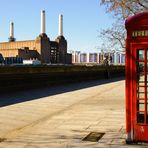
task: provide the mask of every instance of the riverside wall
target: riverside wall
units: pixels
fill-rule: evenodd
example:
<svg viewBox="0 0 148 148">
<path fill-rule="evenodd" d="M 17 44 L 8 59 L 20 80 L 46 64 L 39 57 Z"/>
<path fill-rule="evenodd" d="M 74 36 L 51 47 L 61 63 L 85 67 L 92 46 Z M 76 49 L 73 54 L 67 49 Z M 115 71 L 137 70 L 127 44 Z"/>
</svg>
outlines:
<svg viewBox="0 0 148 148">
<path fill-rule="evenodd" d="M 78 82 L 91 80 L 100 79 L 110 79 L 116 77 L 121 77 L 125 75 L 125 66 L 100 66 L 72 65 L 53 65 L 47 66 L 42 65 L 44 66 L 0 66 L 0 91 L 16 90 L 21 89 L 28 89 L 36 87 L 41 87 L 57 85 L 62 84 Z"/>
</svg>

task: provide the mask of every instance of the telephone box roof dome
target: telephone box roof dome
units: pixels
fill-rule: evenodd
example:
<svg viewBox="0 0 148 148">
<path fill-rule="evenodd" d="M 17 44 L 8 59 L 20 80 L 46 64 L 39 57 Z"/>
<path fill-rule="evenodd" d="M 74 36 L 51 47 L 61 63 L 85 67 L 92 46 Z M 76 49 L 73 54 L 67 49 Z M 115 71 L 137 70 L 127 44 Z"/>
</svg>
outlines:
<svg viewBox="0 0 148 148">
<path fill-rule="evenodd" d="M 136 28 L 140 26 L 144 26 L 142 27 L 148 26 L 148 11 L 146 12 L 142 12 L 132 16 L 130 16 L 126 19 L 125 24 L 126 28 L 132 28 L 130 27 L 135 28 Z"/>
</svg>

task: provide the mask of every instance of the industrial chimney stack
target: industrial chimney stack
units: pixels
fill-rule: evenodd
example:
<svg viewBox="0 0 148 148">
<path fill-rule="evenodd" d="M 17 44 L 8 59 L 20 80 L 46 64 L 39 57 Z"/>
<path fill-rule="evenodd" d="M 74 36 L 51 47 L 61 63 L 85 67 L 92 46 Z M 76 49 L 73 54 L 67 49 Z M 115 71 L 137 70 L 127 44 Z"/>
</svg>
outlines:
<svg viewBox="0 0 148 148">
<path fill-rule="evenodd" d="M 46 19 L 45 21 L 45 10 L 42 10 L 41 13 L 41 34 L 45 34 L 46 30 L 45 32 L 46 29 L 45 24 Z"/>
<path fill-rule="evenodd" d="M 14 34 L 14 23 L 12 22 L 10 22 L 10 27 L 9 38 L 9 42 L 15 41 Z"/>
<path fill-rule="evenodd" d="M 59 36 L 63 36 L 63 15 L 61 13 L 59 16 Z"/>
</svg>

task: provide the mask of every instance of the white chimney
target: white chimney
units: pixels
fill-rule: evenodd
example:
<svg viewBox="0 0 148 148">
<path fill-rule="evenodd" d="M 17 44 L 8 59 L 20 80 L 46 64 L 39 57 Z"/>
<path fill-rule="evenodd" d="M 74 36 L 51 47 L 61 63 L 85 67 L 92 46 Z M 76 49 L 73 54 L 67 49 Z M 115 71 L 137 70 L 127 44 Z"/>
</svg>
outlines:
<svg viewBox="0 0 148 148">
<path fill-rule="evenodd" d="M 14 23 L 12 22 L 10 22 L 10 30 L 9 34 L 10 38 L 14 38 Z"/>
<path fill-rule="evenodd" d="M 61 13 L 59 16 L 59 36 L 63 36 L 63 15 Z"/>
<path fill-rule="evenodd" d="M 41 13 L 41 34 L 45 33 L 45 28 L 46 30 L 45 25 L 45 10 L 42 10 Z"/>
</svg>

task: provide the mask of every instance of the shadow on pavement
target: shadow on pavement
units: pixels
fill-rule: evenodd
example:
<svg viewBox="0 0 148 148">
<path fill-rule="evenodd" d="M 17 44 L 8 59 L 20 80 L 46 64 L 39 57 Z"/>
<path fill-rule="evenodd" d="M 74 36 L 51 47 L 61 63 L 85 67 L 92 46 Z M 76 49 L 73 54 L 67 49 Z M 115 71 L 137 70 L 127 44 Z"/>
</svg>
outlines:
<svg viewBox="0 0 148 148">
<path fill-rule="evenodd" d="M 69 92 L 82 89 L 91 87 L 99 85 L 101 85 L 118 81 L 126 79 L 123 77 L 119 77 L 121 78 L 116 78 L 100 80 L 96 80 L 84 82 L 77 83 L 71 84 L 65 84 L 58 86 L 48 87 L 33 89 L 26 90 L 20 91 L 15 90 L 14 92 L 8 92 L 1 94 L 0 95 L 0 107 L 2 107 L 10 105 L 27 101 L 38 99 L 43 99 L 43 97 L 45 97 L 59 94 L 67 92 Z"/>
</svg>

